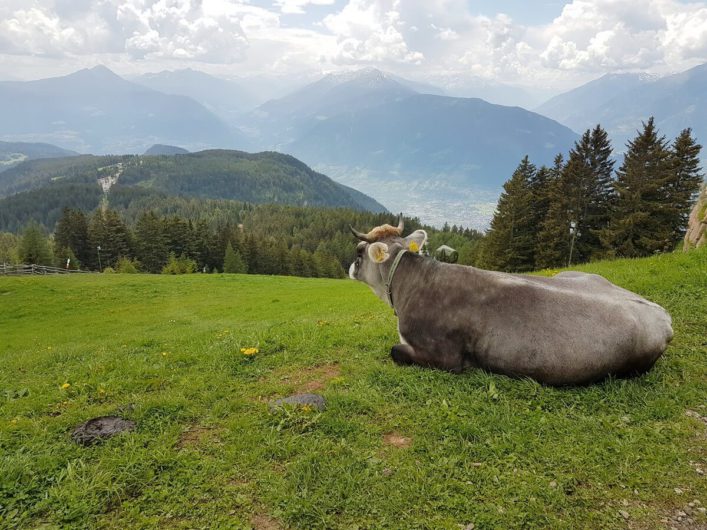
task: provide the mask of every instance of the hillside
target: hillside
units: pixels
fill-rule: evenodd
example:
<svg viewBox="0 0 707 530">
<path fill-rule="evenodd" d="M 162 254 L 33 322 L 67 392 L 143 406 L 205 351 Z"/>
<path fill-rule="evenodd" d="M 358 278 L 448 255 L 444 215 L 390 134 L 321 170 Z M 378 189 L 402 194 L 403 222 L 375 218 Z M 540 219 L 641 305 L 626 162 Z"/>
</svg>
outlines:
<svg viewBox="0 0 707 530">
<path fill-rule="evenodd" d="M 5 395 L 0 415 L 0 438 L 5 456 L 0 462 L 0 507 L 4 526 L 16 528 L 55 527 L 150 528 L 160 526 L 239 528 L 455 528 L 472 524 L 479 528 L 658 528 L 668 524 L 687 529 L 676 521 L 689 508 L 696 529 L 707 523 L 692 499 L 707 499 L 707 484 L 704 477 L 707 371 L 703 330 L 707 327 L 707 297 L 702 273 L 707 250 L 583 266 L 666 307 L 672 313 L 676 338 L 650 373 L 636 379 L 612 380 L 588 387 L 554 388 L 474 370 L 458 375 L 418 368 L 401 368 L 390 362 L 389 349 L 398 339 L 394 314 L 363 285 L 352 281 L 230 275 L 155 276 L 90 274 L 67 277 L 0 278 L 1 386 Z M 74 443 L 69 434 L 80 422 L 114 413 L 136 422 L 136 430 L 87 449 Z M 299 392 L 314 392 L 327 398 L 326 411 L 269 411 L 269 401 Z M 242 348 L 258 348 L 252 357 L 241 354 Z"/>
<path fill-rule="evenodd" d="M 257 130 L 258 139 L 264 146 L 285 145 L 299 138 L 301 134 L 317 122 L 345 112 L 354 112 L 414 94 L 415 90 L 403 80 L 373 68 L 368 68 L 351 72 L 328 74 L 321 79 L 289 94 L 281 98 L 264 103 L 248 116 L 248 126 Z"/>
<path fill-rule="evenodd" d="M 527 154 L 535 164 L 550 164 L 557 153 L 567 151 L 578 137 L 572 131 L 545 117 L 517 107 L 507 107 L 491 104 L 479 99 L 455 98 L 430 95 L 415 95 L 360 111 L 344 112 L 330 119 L 321 121 L 289 146 L 294 155 L 307 160 L 317 160 L 318 164 L 366 168 L 378 172 L 394 172 L 402 176 L 432 178 L 436 175 L 454 177 L 462 183 L 493 187 L 499 186 L 510 176 L 522 157 Z"/>
<path fill-rule="evenodd" d="M 609 133 L 615 146 L 622 151 L 628 140 L 634 137 L 642 122 L 653 116 L 660 131 L 670 139 L 678 135 L 682 129 L 690 127 L 700 144 L 707 140 L 707 63 L 686 71 L 661 78 L 636 74 L 607 76 L 559 96 L 537 108 L 537 111 L 559 121 L 576 131 L 581 132 L 600 123 Z"/>
<path fill-rule="evenodd" d="M 102 194 L 98 178 L 117 178 L 108 195 L 109 205 L 126 210 L 135 200 L 144 205 L 148 200 L 151 208 L 159 209 L 159 203 L 170 197 L 190 197 L 204 199 L 234 200 L 240 203 L 267 203 L 322 207 L 338 207 L 385 213 L 385 208 L 367 195 L 337 183 L 290 156 L 271 152 L 253 154 L 236 151 L 218 150 L 167 156 L 84 156 L 59 159 L 28 161 L 0 174 L 0 230 L 16 231 L 32 218 L 52 229 L 64 205 L 88 211 L 98 207 Z M 207 213 L 218 206 L 203 204 Z"/>
<path fill-rule="evenodd" d="M 226 121 L 230 121 L 243 112 L 250 110 L 256 106 L 256 99 L 249 89 L 244 87 L 237 83 L 212 76 L 203 72 L 187 69 L 172 71 L 163 71 L 155 73 L 149 73 L 131 78 L 134 82 L 160 92 L 171 94 L 186 96 L 202 104 L 209 110 Z"/>
<path fill-rule="evenodd" d="M 141 152 L 154 143 L 174 144 L 193 149 L 209 147 L 244 147 L 243 138 L 203 106 L 189 97 L 165 94 L 125 80 L 103 66 L 85 69 L 66 76 L 25 82 L 0 82 L 0 136 L 49 142 L 82 152 L 99 153 L 132 153 Z"/>
<path fill-rule="evenodd" d="M 156 156 L 163 155 L 187 154 L 190 151 L 177 146 L 166 145 L 162 144 L 154 144 L 142 154 L 147 155 Z"/>
<path fill-rule="evenodd" d="M 79 153 L 60 148 L 54 145 L 43 143 L 15 142 L 8 142 L 0 141 L 0 172 L 4 171 L 26 160 L 40 159 L 45 158 L 57 158 L 77 155 Z"/>
</svg>

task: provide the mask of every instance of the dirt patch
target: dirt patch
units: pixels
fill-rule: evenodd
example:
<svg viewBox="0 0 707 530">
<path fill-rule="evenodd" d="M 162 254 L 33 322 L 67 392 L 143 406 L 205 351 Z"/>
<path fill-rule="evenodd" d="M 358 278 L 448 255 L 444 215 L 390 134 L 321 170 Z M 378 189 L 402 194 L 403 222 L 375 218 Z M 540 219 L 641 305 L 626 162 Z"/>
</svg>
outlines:
<svg viewBox="0 0 707 530">
<path fill-rule="evenodd" d="M 310 393 L 319 391 L 324 389 L 331 380 L 340 376 L 341 372 L 339 365 L 335 364 L 328 364 L 320 366 L 303 368 L 293 372 L 289 369 L 276 372 L 260 380 L 260 382 L 276 381 L 289 386 L 293 386 L 296 393 Z"/>
<path fill-rule="evenodd" d="M 284 527 L 277 520 L 270 516 L 266 514 L 257 514 L 250 518 L 250 522 L 253 530 L 280 530 Z"/>
<path fill-rule="evenodd" d="M 383 440 L 384 444 L 398 448 L 406 448 L 410 447 L 412 443 L 412 439 L 408 437 L 404 436 L 399 433 L 395 432 L 391 432 L 384 435 Z"/>
<path fill-rule="evenodd" d="M 193 425 L 186 430 L 182 432 L 176 445 L 176 449 L 183 449 L 197 446 L 208 440 L 214 439 L 217 434 L 217 430 L 212 427 L 205 427 L 197 425 Z"/>
</svg>

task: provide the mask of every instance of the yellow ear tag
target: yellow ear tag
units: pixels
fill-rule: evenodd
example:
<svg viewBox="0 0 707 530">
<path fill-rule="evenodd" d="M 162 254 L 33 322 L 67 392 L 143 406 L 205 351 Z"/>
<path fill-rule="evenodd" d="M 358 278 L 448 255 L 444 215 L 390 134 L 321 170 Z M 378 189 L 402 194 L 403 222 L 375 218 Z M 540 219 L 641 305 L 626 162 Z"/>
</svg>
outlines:
<svg viewBox="0 0 707 530">
<path fill-rule="evenodd" d="M 387 254 L 386 250 L 381 247 L 376 247 L 374 256 L 374 260 L 378 263 L 381 263 L 386 260 L 387 256 Z"/>
<path fill-rule="evenodd" d="M 413 240 L 412 242 L 411 240 L 408 246 L 409 251 L 416 253 L 419 252 L 419 247 L 417 243 Z"/>
</svg>

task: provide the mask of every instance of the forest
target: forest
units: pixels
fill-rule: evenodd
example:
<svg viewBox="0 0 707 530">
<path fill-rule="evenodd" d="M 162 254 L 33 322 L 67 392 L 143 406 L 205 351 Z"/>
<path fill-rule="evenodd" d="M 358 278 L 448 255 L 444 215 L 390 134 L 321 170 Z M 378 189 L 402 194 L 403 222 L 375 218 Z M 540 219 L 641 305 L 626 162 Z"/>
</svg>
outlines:
<svg viewBox="0 0 707 530">
<path fill-rule="evenodd" d="M 151 198 L 120 211 L 110 208 L 98 208 L 88 213 L 78 209 L 64 208 L 51 235 L 37 221 L 27 225 L 19 236 L 8 232 L 0 233 L 0 262 L 23 262 L 102 271 L 163 273 L 218 272 L 290 275 L 309 277 L 342 277 L 354 256 L 356 240 L 350 232 L 350 225 L 365 229 L 395 220 L 392 215 L 344 209 L 252 204 L 233 201 L 206 201 L 201 199 L 173 197 L 162 199 Z M 428 248 L 434 249 L 443 244 L 455 247 L 463 263 L 471 264 L 475 258 L 475 250 L 482 237 L 481 232 L 454 226 L 438 230 L 421 224 L 418 219 L 405 217 L 406 232 L 425 227 L 430 237 Z"/>
<path fill-rule="evenodd" d="M 510 272 L 520 272 L 553 267 L 564 267 L 593 260 L 620 257 L 641 257 L 674 250 L 684 237 L 689 212 L 703 181 L 699 158 L 701 147 L 692 136 L 691 129 L 686 129 L 670 144 L 657 130 L 651 117 L 627 146 L 622 165 L 614 172 L 615 159 L 606 131 L 599 125 L 585 132 L 566 157 L 557 155 L 553 166 L 536 168 L 526 156 L 506 183 L 489 230 L 479 251 L 478 265 L 486 268 Z"/>
</svg>

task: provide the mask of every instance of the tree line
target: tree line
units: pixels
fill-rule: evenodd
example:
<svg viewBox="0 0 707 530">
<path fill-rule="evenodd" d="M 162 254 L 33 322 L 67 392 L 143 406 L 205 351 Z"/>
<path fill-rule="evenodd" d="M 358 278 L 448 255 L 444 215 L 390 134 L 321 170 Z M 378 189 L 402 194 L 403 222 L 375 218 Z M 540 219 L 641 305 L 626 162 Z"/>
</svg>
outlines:
<svg viewBox="0 0 707 530">
<path fill-rule="evenodd" d="M 488 232 L 479 251 L 478 265 L 491 269 L 512 272 L 567 266 L 596 259 L 620 257 L 640 257 L 674 250 L 683 238 L 691 205 L 698 192 L 703 178 L 699 164 L 700 146 L 693 137 L 690 129 L 684 129 L 670 145 L 656 128 L 652 116 L 633 140 L 628 142 L 621 166 L 615 172 L 612 148 L 606 132 L 600 125 L 585 132 L 570 151 L 566 159 L 558 154 L 552 166 L 536 168 L 526 156 L 506 183 Z"/>
<path fill-rule="evenodd" d="M 120 272 L 181 273 L 200 271 L 287 275 L 310 277 L 343 277 L 353 257 L 356 241 L 349 231 L 350 224 L 365 229 L 392 221 L 390 214 L 379 214 L 341 208 L 322 208 L 279 205 L 256 205 L 231 201 L 204 202 L 198 199 L 162 198 L 153 203 L 167 210 L 195 213 L 195 219 L 174 214 L 161 214 L 149 208 L 139 213 L 133 206 L 121 212 L 111 208 L 98 208 L 90 214 L 79 209 L 65 208 L 57 221 L 52 235 L 47 236 L 43 226 L 35 222 L 29 223 L 19 237 L 9 233 L 0 233 L 0 262 L 23 262 L 100 271 L 108 269 Z M 470 264 L 473 254 L 470 250 L 481 239 L 481 233 L 457 226 L 440 231 L 425 226 L 435 244 L 450 243 L 458 246 L 464 259 Z M 417 219 L 405 218 L 407 232 L 423 227 Z"/>
</svg>

